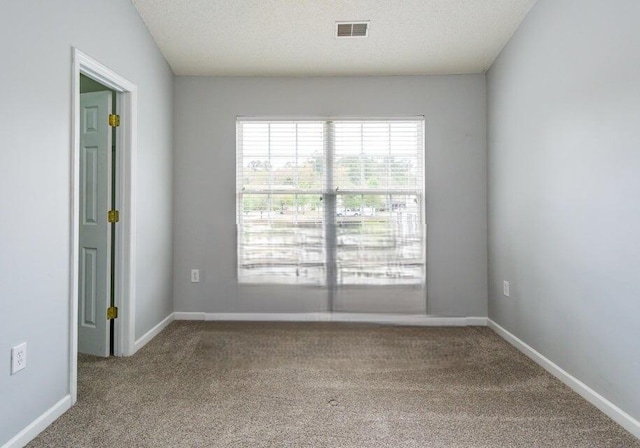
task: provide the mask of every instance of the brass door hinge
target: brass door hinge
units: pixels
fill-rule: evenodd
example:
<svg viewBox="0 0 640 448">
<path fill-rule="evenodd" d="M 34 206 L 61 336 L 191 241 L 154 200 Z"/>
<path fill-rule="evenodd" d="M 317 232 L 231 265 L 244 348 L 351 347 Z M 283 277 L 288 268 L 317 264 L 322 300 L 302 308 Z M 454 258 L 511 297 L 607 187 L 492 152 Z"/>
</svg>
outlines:
<svg viewBox="0 0 640 448">
<path fill-rule="evenodd" d="M 120 116 L 116 114 L 109 114 L 109 119 L 108 119 L 110 128 L 111 127 L 116 127 L 120 126 Z"/>
<path fill-rule="evenodd" d="M 118 308 L 113 306 L 112 306 L 107 309 L 107 320 L 112 320 L 117 318 L 118 316 Z"/>
<path fill-rule="evenodd" d="M 109 210 L 108 213 L 108 222 L 111 223 L 115 223 L 119 222 L 119 211 L 117 210 Z"/>
</svg>

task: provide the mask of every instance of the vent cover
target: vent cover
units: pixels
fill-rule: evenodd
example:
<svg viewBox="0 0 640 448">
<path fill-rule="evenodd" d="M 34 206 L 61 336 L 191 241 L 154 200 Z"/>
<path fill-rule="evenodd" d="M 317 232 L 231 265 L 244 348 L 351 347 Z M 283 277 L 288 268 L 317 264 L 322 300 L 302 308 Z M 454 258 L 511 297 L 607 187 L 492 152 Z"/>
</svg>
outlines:
<svg viewBox="0 0 640 448">
<path fill-rule="evenodd" d="M 369 21 L 360 21 L 358 22 L 336 22 L 336 37 L 339 38 L 368 37 Z"/>
</svg>

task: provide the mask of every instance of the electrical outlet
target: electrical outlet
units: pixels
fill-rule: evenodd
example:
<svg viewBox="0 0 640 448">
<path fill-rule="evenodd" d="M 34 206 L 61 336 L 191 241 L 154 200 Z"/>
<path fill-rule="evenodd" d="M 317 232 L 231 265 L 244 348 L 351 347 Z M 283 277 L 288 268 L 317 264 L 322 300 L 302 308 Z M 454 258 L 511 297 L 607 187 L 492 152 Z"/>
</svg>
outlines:
<svg viewBox="0 0 640 448">
<path fill-rule="evenodd" d="M 504 296 L 509 297 L 510 297 L 510 286 L 508 281 L 504 281 L 503 284 L 503 292 Z"/>
<path fill-rule="evenodd" d="M 198 269 L 192 269 L 191 272 L 191 281 L 192 283 L 196 283 L 200 282 L 200 273 Z"/>
<path fill-rule="evenodd" d="M 27 355 L 27 343 L 25 342 L 21 344 L 12 348 L 11 351 L 11 373 L 12 375 L 18 372 L 26 367 Z"/>
</svg>

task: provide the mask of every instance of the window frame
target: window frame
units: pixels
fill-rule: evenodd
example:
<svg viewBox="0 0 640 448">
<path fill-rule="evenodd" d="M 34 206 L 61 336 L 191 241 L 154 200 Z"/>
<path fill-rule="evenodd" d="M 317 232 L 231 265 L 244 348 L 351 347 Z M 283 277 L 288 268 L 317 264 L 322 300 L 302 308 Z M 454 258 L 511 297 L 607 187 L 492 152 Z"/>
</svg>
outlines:
<svg viewBox="0 0 640 448">
<path fill-rule="evenodd" d="M 381 287 L 400 288 L 425 288 L 427 280 L 427 221 L 426 160 L 426 118 L 422 115 L 414 116 L 363 116 L 318 116 L 295 117 L 287 116 L 236 116 L 236 267 L 235 272 L 237 284 L 244 286 L 293 286 L 301 288 L 320 288 L 324 289 Z M 421 199 L 419 208 L 421 232 L 422 276 L 419 282 L 411 283 L 365 284 L 341 284 L 337 283 L 336 260 L 337 241 L 336 232 L 336 200 L 339 195 L 375 195 L 417 195 Z M 309 283 L 242 281 L 240 274 L 241 249 L 240 245 L 243 198 L 244 194 L 316 194 L 321 195 L 324 202 L 323 237 L 326 256 L 325 269 L 326 277 L 325 281 L 317 284 Z M 334 141 L 331 134 L 333 122 L 350 122 L 420 122 L 421 152 L 419 159 L 422 165 L 422 173 L 419 191 L 415 189 L 348 189 L 336 191 L 333 187 L 332 177 L 334 170 Z M 239 127 L 245 123 L 292 123 L 315 122 L 324 124 L 323 149 L 325 168 L 325 179 L 321 190 L 261 191 L 243 191 L 242 185 L 243 177 L 239 175 L 242 164 L 243 151 L 241 147 Z"/>
</svg>

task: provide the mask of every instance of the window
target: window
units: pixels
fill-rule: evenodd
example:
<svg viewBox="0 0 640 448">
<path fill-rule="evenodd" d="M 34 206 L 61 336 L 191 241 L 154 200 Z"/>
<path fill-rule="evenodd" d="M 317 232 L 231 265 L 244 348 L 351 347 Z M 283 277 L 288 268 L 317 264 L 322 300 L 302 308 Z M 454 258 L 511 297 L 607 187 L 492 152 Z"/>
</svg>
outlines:
<svg viewBox="0 0 640 448">
<path fill-rule="evenodd" d="M 423 120 L 385 120 L 276 121 L 238 120 L 237 125 L 237 178 L 238 276 L 240 283 L 266 283 L 322 285 L 380 285 L 423 284 L 425 275 L 424 186 L 424 151 Z"/>
</svg>

